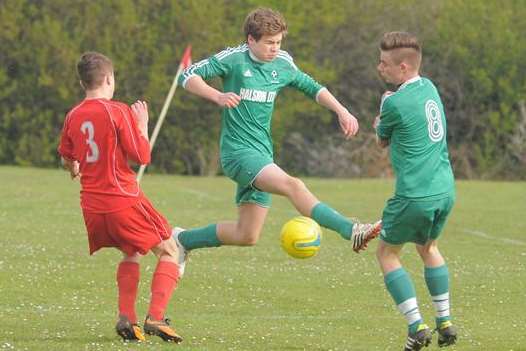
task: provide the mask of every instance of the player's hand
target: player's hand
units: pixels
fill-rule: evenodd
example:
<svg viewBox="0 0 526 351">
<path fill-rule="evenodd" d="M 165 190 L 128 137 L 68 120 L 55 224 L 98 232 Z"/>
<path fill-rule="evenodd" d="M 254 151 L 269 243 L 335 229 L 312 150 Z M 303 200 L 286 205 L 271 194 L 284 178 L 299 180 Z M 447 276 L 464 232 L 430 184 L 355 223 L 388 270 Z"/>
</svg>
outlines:
<svg viewBox="0 0 526 351">
<path fill-rule="evenodd" d="M 80 166 L 79 162 L 75 160 L 71 162 L 69 167 L 68 167 L 70 174 L 71 179 L 73 180 L 80 179 L 81 175 L 80 170 Z"/>
<path fill-rule="evenodd" d="M 138 100 L 130 106 L 131 108 L 140 130 L 144 137 L 148 138 L 148 119 L 149 121 L 148 106 L 145 101 Z"/>
<path fill-rule="evenodd" d="M 237 107 L 241 100 L 241 97 L 238 95 L 234 93 L 230 92 L 225 92 L 227 93 L 221 93 L 218 95 L 216 103 L 221 107 L 232 108 Z"/>
<path fill-rule="evenodd" d="M 148 106 L 146 102 L 145 101 L 137 100 L 136 102 L 131 105 L 131 108 L 134 113 L 136 119 L 139 124 L 147 124 L 148 122 L 149 117 L 148 112 Z"/>
<path fill-rule="evenodd" d="M 63 167 L 70 173 L 70 176 L 72 180 L 79 179 L 81 175 L 80 170 L 80 165 L 78 161 L 74 160 L 70 160 L 63 157 L 61 159 Z"/>
<path fill-rule="evenodd" d="M 356 135 L 359 129 L 359 125 L 357 120 L 353 115 L 349 113 L 347 109 L 344 109 L 337 112 L 338 116 L 339 123 L 342 130 L 346 139 L 348 139 L 351 137 Z"/>
</svg>

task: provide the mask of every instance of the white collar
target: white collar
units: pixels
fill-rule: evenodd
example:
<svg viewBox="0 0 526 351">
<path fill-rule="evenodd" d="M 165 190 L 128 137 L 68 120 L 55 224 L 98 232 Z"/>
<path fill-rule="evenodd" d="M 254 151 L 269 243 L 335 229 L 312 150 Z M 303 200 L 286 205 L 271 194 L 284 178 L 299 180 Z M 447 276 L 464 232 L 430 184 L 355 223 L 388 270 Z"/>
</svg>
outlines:
<svg viewBox="0 0 526 351">
<path fill-rule="evenodd" d="M 402 84 L 400 86 L 397 90 L 401 90 L 402 89 L 408 85 L 417 81 L 421 79 L 421 76 L 418 75 L 406 81 Z"/>
</svg>

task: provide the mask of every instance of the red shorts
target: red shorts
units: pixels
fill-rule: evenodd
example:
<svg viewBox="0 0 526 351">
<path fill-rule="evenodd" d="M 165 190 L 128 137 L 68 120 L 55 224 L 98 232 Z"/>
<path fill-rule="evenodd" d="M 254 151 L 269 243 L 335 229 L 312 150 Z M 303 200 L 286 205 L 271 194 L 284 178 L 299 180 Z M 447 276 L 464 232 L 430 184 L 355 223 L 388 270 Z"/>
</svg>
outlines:
<svg viewBox="0 0 526 351">
<path fill-rule="evenodd" d="M 142 197 L 140 201 L 133 206 L 117 212 L 109 213 L 91 213 L 83 211 L 84 219 L 88 235 L 90 255 L 101 248 L 106 247 L 116 247 L 128 255 L 132 255 L 136 253 L 145 254 L 160 243 L 163 240 L 168 239 L 171 235 L 171 227 L 167 221 L 152 205 L 146 197 Z"/>
</svg>

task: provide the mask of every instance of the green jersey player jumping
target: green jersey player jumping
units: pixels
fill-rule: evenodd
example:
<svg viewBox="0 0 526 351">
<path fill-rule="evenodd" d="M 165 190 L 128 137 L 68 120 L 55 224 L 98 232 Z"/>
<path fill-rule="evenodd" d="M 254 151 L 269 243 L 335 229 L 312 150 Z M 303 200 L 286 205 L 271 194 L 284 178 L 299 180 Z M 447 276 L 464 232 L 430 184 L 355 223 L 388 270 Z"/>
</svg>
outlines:
<svg viewBox="0 0 526 351">
<path fill-rule="evenodd" d="M 225 174 L 237 183 L 236 202 L 238 206 L 238 221 L 223 221 L 200 228 L 175 232 L 178 243 L 186 250 L 225 245 L 253 246 L 259 239 L 270 204 L 270 193 L 286 196 L 301 214 L 312 218 L 322 226 L 338 232 L 343 238 L 351 241 L 353 249 L 357 252 L 365 248 L 368 242 L 379 234 L 381 223 L 367 224 L 354 223 L 317 199 L 300 179 L 290 176 L 274 163 L 271 133 L 271 121 L 275 99 L 280 90 L 288 86 L 296 88 L 337 114 L 341 128 L 346 138 L 353 136 L 358 132 L 358 121 L 336 99 L 328 90 L 298 68 L 289 54 L 279 48 L 288 30 L 282 15 L 270 9 L 258 8 L 250 13 L 245 20 L 244 28 L 246 43 L 237 47 L 224 50 L 189 67 L 181 76 L 179 83 L 188 91 L 214 102 L 222 108 L 222 123 L 220 143 L 221 164 Z M 220 77 L 223 82 L 223 92 L 216 90 L 204 81 L 213 77 Z"/>
<path fill-rule="evenodd" d="M 416 243 L 416 249 L 423 260 L 425 280 L 436 311 L 436 322 L 439 346 L 447 346 L 456 342 L 457 334 L 451 322 L 449 299 L 449 274 L 444 259 L 438 249 L 437 241 L 455 201 L 454 177 L 449 160 L 446 139 L 446 120 L 442 103 L 436 88 L 430 80 L 419 76 L 421 57 L 421 48 L 416 37 L 406 32 L 385 33 L 380 46 L 379 73 L 386 82 L 398 86 L 397 91 L 384 93 L 379 115 L 375 123 L 379 146 L 390 147 L 391 162 L 396 178 L 395 196 L 387 201 L 382 218 L 383 229 L 377 251 L 377 257 L 384 276 L 385 283 L 398 308 L 407 320 L 409 330 L 405 347 L 406 351 L 419 350 L 431 342 L 431 332 L 423 322 L 417 303 L 415 289 L 411 278 L 402 267 L 399 256 L 404 243 Z"/>
</svg>

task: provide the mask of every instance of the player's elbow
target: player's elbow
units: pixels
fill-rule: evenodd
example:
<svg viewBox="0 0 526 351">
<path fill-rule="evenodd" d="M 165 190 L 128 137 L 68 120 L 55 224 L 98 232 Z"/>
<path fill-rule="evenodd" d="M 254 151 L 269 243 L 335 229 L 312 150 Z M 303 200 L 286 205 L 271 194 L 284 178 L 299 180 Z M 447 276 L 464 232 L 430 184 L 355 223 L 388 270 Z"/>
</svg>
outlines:
<svg viewBox="0 0 526 351">
<path fill-rule="evenodd" d="M 182 80 L 181 85 L 184 89 L 192 93 L 196 93 L 196 90 L 198 90 L 204 81 L 202 77 L 194 73 L 190 75 L 189 75 Z"/>
<path fill-rule="evenodd" d="M 60 160 L 61 160 L 61 164 L 64 165 L 68 163 L 70 163 L 74 161 L 74 158 L 69 156 L 61 155 Z"/>
<path fill-rule="evenodd" d="M 149 152 L 147 153 L 139 153 L 135 155 L 129 155 L 128 157 L 128 161 L 130 164 L 143 165 L 149 165 L 151 161 L 151 156 Z"/>
<path fill-rule="evenodd" d="M 142 165 L 149 165 L 151 162 L 151 154 L 149 152 L 142 155 L 141 156 L 139 162 Z"/>
</svg>

